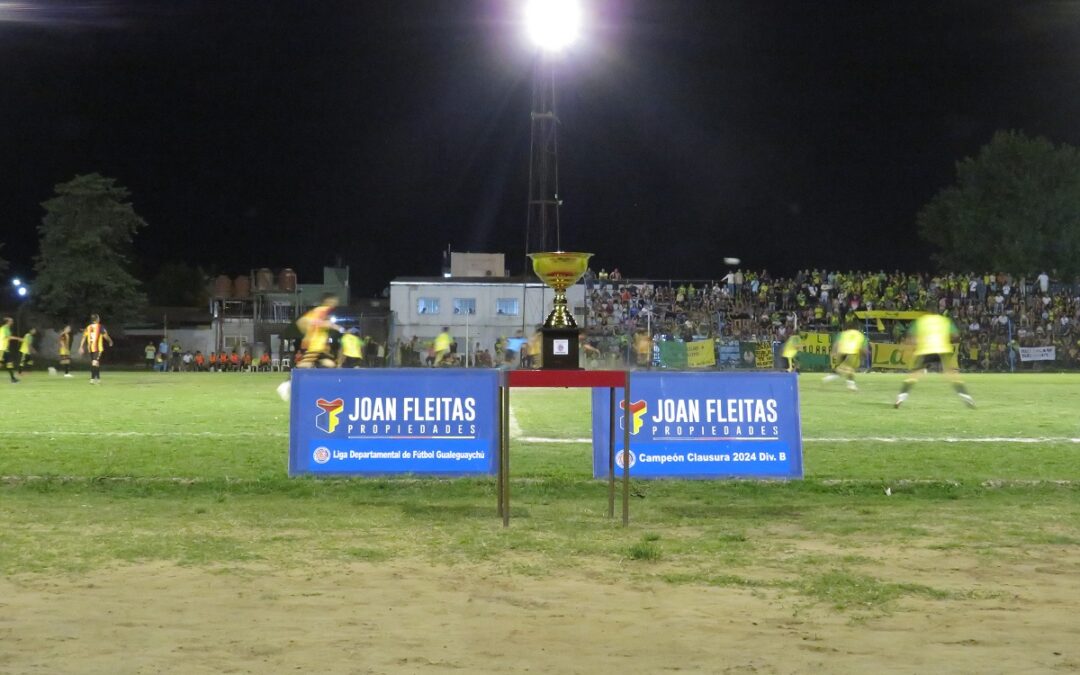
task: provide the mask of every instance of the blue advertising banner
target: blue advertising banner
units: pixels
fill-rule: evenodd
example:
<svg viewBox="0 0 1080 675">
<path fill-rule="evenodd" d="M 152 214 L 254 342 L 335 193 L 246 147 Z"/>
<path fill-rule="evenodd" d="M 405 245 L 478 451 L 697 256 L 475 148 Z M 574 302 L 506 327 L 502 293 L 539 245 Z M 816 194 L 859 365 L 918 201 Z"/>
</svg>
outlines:
<svg viewBox="0 0 1080 675">
<path fill-rule="evenodd" d="M 448 476 L 495 474 L 497 467 L 498 420 L 498 372 L 490 370 L 386 369 L 299 369 L 292 371 L 289 474 L 350 475 L 418 474 Z"/>
<path fill-rule="evenodd" d="M 631 377 L 631 435 L 629 459 L 632 478 L 760 478 L 787 479 L 803 477 L 802 449 L 797 380 L 795 373 L 763 372 L 750 373 L 728 372 L 693 373 L 685 372 L 635 372 Z M 608 460 L 609 396 L 607 390 L 594 390 L 592 397 L 594 477 L 607 477 Z M 623 389 L 617 390 L 616 454 L 616 474 L 621 476 L 625 460 L 623 450 L 623 412 L 625 404 Z"/>
</svg>

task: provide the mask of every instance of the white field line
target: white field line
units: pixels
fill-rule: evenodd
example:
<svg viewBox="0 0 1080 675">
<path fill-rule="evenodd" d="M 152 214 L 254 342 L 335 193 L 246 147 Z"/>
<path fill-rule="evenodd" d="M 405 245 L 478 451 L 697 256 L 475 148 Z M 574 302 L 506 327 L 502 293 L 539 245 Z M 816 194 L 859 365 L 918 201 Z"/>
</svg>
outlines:
<svg viewBox="0 0 1080 675">
<path fill-rule="evenodd" d="M 863 437 L 804 437 L 803 442 L 818 443 L 992 443 L 1015 444 L 1060 443 L 1080 444 L 1080 437 L 973 437 L 951 436 L 922 437 L 904 436 L 867 436 Z M 117 430 L 95 431 L 65 430 L 8 430 L 4 432 L 16 436 L 71 437 L 181 437 L 236 438 L 288 437 L 287 431 L 233 431 L 229 432 L 207 431 L 129 431 Z M 525 436 L 511 410 L 509 423 L 512 438 L 523 442 L 561 444 L 585 444 L 593 442 L 591 438 L 557 438 Z"/>
<path fill-rule="evenodd" d="M 508 411 L 508 415 L 507 424 L 509 428 L 509 433 L 512 438 L 520 438 L 523 432 L 516 418 L 513 404 L 511 404 Z"/>
</svg>

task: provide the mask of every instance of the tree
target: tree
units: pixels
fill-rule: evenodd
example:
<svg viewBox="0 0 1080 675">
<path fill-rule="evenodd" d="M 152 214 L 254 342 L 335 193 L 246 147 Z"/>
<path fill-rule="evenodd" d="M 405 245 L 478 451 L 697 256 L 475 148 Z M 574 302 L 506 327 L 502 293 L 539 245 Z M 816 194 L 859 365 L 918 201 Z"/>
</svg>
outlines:
<svg viewBox="0 0 1080 675">
<path fill-rule="evenodd" d="M 160 267 L 157 273 L 147 284 L 147 290 L 150 300 L 154 305 L 184 307 L 203 307 L 208 303 L 207 276 L 201 269 L 181 263 L 166 263 Z"/>
<path fill-rule="evenodd" d="M 8 262 L 0 255 L 0 275 L 2 275 L 6 270 L 8 266 Z M 4 244 L 0 241 L 0 250 L 3 250 Z"/>
<path fill-rule="evenodd" d="M 115 325 L 138 317 L 147 302 L 138 282 L 128 270 L 128 257 L 135 232 L 146 224 L 127 200 L 131 193 L 113 179 L 94 174 L 76 176 L 73 180 L 55 186 L 56 196 L 42 204 L 46 213 L 38 229 L 40 237 L 40 252 L 35 262 L 35 304 L 43 312 L 61 320 L 84 319 L 96 312 Z"/>
<path fill-rule="evenodd" d="M 917 219 L 920 235 L 939 249 L 933 258 L 944 268 L 961 271 L 999 271 L 1027 273 L 1050 269 L 1070 278 L 1080 272 L 1080 151 L 1069 145 L 1056 146 L 1043 137 L 1030 138 L 1021 132 L 997 132 L 990 143 L 982 147 L 977 155 L 957 162 L 957 183 L 940 191 L 919 213 Z"/>
</svg>

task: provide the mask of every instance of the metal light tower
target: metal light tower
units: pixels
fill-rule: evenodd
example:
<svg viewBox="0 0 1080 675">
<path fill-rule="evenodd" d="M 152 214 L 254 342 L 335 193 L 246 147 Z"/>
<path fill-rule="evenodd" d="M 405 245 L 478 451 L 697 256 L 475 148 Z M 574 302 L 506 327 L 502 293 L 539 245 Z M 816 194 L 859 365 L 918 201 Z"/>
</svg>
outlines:
<svg viewBox="0 0 1080 675">
<path fill-rule="evenodd" d="M 554 69 L 551 61 L 546 54 L 540 54 L 536 61 L 530 118 L 531 133 L 528 207 L 526 227 L 526 253 L 561 250 L 561 236 L 559 219 L 557 117 L 555 113 L 555 92 Z"/>
<path fill-rule="evenodd" d="M 569 45 L 576 39 L 581 24 L 581 12 L 576 0 L 530 0 L 525 7 L 526 27 L 530 38 L 538 50 L 533 81 L 532 106 L 530 115 L 531 135 L 528 206 L 526 225 L 525 254 L 561 250 L 561 239 L 559 213 L 557 127 L 554 56 Z"/>
</svg>

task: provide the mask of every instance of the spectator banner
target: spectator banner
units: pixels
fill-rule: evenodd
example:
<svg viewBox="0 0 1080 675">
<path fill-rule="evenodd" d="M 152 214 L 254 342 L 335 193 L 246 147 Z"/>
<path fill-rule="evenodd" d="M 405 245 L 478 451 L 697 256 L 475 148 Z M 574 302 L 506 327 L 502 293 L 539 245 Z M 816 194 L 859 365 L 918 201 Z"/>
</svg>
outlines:
<svg viewBox="0 0 1080 675">
<path fill-rule="evenodd" d="M 636 372 L 632 376 L 630 468 L 632 478 L 694 478 L 698 479 L 743 478 L 789 479 L 803 477 L 803 468 L 797 378 L 794 373 L 654 373 Z M 592 396 L 594 477 L 607 477 L 609 430 L 609 394 L 607 389 L 595 389 Z M 622 410 L 625 403 L 619 388 L 616 430 L 616 474 L 621 475 L 625 460 L 623 451 Z"/>
<path fill-rule="evenodd" d="M 871 369 L 904 370 L 910 369 L 912 361 L 910 346 L 902 344 L 888 343 L 871 343 Z"/>
<path fill-rule="evenodd" d="M 735 368 L 739 367 L 741 358 L 740 343 L 736 341 L 720 342 L 717 352 L 718 366 L 728 368 Z"/>
<path fill-rule="evenodd" d="M 659 343 L 660 359 L 661 365 L 666 368 L 684 369 L 688 366 L 687 359 L 687 352 L 686 343 L 679 341 L 667 340 Z"/>
<path fill-rule="evenodd" d="M 765 341 L 756 343 L 755 356 L 755 367 L 759 369 L 773 369 L 775 365 L 774 346 L 772 342 Z"/>
<path fill-rule="evenodd" d="M 811 354 L 829 356 L 831 347 L 831 334 L 827 333 L 811 332 L 801 332 L 799 335 L 801 342 L 799 351 Z"/>
<path fill-rule="evenodd" d="M 686 343 L 687 365 L 692 368 L 716 366 L 715 347 L 715 341 L 712 339 L 698 341 Z"/>
<path fill-rule="evenodd" d="M 1020 359 L 1023 362 L 1038 361 L 1051 361 L 1056 360 L 1056 350 L 1055 346 L 1045 346 L 1043 347 L 1019 347 Z"/>
<path fill-rule="evenodd" d="M 370 369 L 300 369 L 292 371 L 290 430 L 289 474 L 350 475 L 421 474 L 441 476 L 495 474 L 497 464 L 498 420 L 498 372 L 492 370 Z"/>
</svg>

